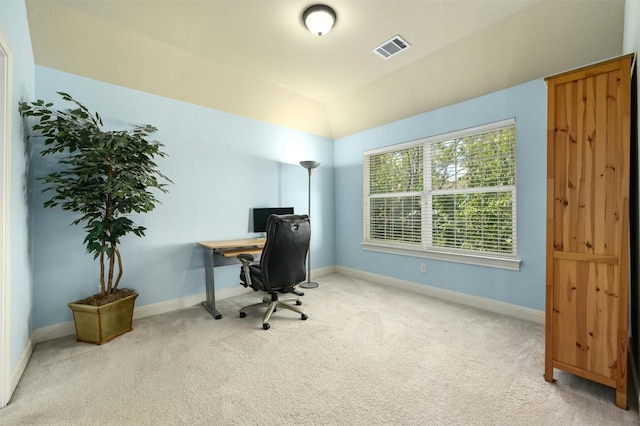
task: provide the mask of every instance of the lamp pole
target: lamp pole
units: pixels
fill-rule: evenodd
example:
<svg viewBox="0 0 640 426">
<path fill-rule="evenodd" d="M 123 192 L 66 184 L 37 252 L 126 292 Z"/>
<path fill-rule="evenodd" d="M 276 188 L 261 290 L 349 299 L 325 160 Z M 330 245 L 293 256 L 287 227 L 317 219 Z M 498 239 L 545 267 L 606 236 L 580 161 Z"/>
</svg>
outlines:
<svg viewBox="0 0 640 426">
<path fill-rule="evenodd" d="M 309 219 L 311 216 L 311 173 L 312 169 L 317 168 L 322 163 L 315 161 L 301 161 L 299 164 L 308 170 L 308 213 Z M 311 246 L 309 246 L 307 257 L 307 281 L 300 284 L 300 287 L 307 289 L 316 288 L 320 285 L 316 282 L 311 281 Z"/>
</svg>

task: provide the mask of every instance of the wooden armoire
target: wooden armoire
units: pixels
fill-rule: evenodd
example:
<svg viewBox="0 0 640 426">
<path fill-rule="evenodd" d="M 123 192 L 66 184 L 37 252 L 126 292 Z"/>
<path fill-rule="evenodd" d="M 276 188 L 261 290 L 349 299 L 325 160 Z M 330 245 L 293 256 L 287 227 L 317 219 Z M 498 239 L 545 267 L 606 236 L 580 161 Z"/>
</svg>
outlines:
<svg viewBox="0 0 640 426">
<path fill-rule="evenodd" d="M 632 53 L 589 66 L 548 77 L 547 177 L 546 292 L 545 357 L 545 381 L 553 382 L 554 367 L 614 388 L 616 392 L 616 406 L 627 408 L 627 377 L 629 252 L 630 125 Z"/>
</svg>

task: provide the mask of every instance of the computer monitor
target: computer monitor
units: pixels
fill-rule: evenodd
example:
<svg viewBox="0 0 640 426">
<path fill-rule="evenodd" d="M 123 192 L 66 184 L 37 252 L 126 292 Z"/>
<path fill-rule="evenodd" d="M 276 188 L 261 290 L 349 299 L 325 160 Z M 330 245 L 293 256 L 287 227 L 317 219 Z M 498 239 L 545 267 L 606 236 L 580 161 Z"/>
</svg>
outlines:
<svg viewBox="0 0 640 426">
<path fill-rule="evenodd" d="M 268 208 L 253 208 L 253 232 L 266 232 L 267 221 L 270 216 L 274 214 L 280 215 L 285 214 L 294 214 L 294 207 L 270 207 Z"/>
</svg>

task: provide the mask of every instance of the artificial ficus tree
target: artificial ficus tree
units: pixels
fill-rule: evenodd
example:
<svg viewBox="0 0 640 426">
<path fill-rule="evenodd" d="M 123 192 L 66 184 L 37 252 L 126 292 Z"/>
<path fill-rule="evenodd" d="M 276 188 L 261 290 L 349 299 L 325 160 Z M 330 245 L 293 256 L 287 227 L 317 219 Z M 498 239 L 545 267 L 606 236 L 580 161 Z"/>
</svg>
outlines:
<svg viewBox="0 0 640 426">
<path fill-rule="evenodd" d="M 130 215 L 151 212 L 159 201 L 151 190 L 167 192 L 166 186 L 172 181 L 159 171 L 155 159 L 167 156 L 162 150 L 163 144 L 148 138 L 158 129 L 150 125 L 135 126 L 127 130 L 105 130 L 99 113 L 92 113 L 82 104 L 63 92 L 58 92 L 64 101 L 72 103 L 72 108 L 65 110 L 53 109 L 54 104 L 39 100 L 30 103 L 20 102 L 19 107 L 20 116 L 33 118 L 37 121 L 31 127 L 34 133 L 32 137 L 42 138 L 44 145 L 41 156 L 56 156 L 60 169 L 39 178 L 45 185 L 43 192 L 53 193 L 43 206 L 47 208 L 58 207 L 80 214 L 71 224 L 83 226 L 86 233 L 84 240 L 87 252 L 92 253 L 100 264 L 100 294 L 103 298 L 116 292 L 123 274 L 123 264 L 119 246 L 121 237 L 131 233 L 141 237 L 145 235 L 145 227 L 135 224 Z"/>
</svg>

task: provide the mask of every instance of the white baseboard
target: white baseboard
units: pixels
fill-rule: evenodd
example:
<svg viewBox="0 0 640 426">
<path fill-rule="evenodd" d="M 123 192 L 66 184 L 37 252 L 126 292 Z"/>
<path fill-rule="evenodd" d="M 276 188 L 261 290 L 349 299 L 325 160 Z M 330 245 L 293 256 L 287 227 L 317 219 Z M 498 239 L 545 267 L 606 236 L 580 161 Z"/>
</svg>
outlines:
<svg viewBox="0 0 640 426">
<path fill-rule="evenodd" d="M 445 300 L 467 306 L 473 307 L 500 314 L 541 324 L 545 323 L 545 315 L 544 311 L 537 310 L 497 301 L 443 289 L 431 286 L 398 279 L 354 269 L 339 266 L 335 268 L 337 273 L 351 276 L 375 282 L 379 284 L 414 292 L 436 298 Z"/>
<path fill-rule="evenodd" d="M 33 352 L 35 345 L 34 339 L 29 339 L 18 360 L 14 368 L 11 369 L 10 380 L 10 394 L 12 395 L 16 388 L 27 366 L 29 360 Z"/>
<path fill-rule="evenodd" d="M 198 294 L 172 300 L 136 307 L 134 311 L 134 321 L 140 319 L 151 316 L 170 312 L 191 307 L 199 304 L 207 298 L 205 293 Z M 35 329 L 32 335 L 32 340 L 36 343 L 38 343 L 75 334 L 75 326 L 72 320 L 71 322 L 62 323 Z M 250 290 L 242 286 L 239 285 L 228 288 L 222 289 L 216 291 L 216 299 L 220 300 L 242 294 Z"/>
<path fill-rule="evenodd" d="M 136 307 L 134 311 L 134 321 L 140 319 L 151 316 L 171 312 L 176 310 L 188 308 L 199 304 L 207 298 L 205 292 L 199 294 L 152 304 Z M 75 334 L 75 326 L 72 320 L 71 322 L 62 323 L 40 328 L 34 330 L 31 339 L 34 343 L 38 343 Z M 216 300 L 221 300 L 236 296 L 253 291 L 240 285 L 236 285 L 232 287 L 216 290 Z M 321 276 L 335 272 L 335 267 L 332 266 L 315 270 L 312 270 L 312 276 Z"/>
<path fill-rule="evenodd" d="M 312 270 L 312 278 L 336 272 L 375 282 L 380 284 L 402 289 L 461 304 L 538 323 L 544 324 L 544 312 L 493 300 L 451 291 L 380 275 L 349 268 L 337 266 L 333 266 Z M 162 314 L 194 306 L 206 299 L 205 292 L 194 295 L 153 304 L 136 307 L 134 313 L 134 320 L 140 319 L 154 315 Z M 32 335 L 32 342 L 37 343 L 71 335 L 76 332 L 73 321 L 35 329 Z M 216 299 L 220 300 L 239 295 L 251 291 L 239 285 L 216 291 Z"/>
<path fill-rule="evenodd" d="M 310 275 L 312 280 L 316 277 L 330 274 L 336 272 L 336 268 L 335 266 L 332 266 L 328 267 L 312 270 Z"/>
</svg>

